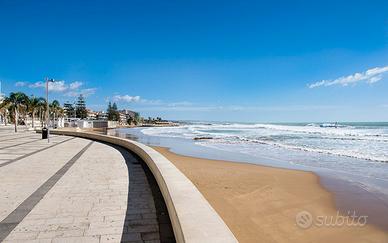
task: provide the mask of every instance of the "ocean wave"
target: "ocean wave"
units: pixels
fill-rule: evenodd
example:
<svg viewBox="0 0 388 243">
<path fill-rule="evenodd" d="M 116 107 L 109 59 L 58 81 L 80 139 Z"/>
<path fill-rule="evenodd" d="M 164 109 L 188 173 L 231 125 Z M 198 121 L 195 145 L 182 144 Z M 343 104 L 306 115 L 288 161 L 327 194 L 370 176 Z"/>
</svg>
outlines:
<svg viewBox="0 0 388 243">
<path fill-rule="evenodd" d="M 286 149 L 298 150 L 301 151 L 318 153 L 325 154 L 354 158 L 372 161 L 381 162 L 388 162 L 388 156 L 377 156 L 373 154 L 366 153 L 362 153 L 352 150 L 345 150 L 331 149 L 313 148 L 305 146 L 300 146 L 284 144 L 272 142 L 270 142 L 263 140 L 257 140 L 256 142 L 258 143 L 275 146 L 280 147 Z"/>
<path fill-rule="evenodd" d="M 279 147 L 284 149 L 342 156 L 366 160 L 382 162 L 388 162 L 388 150 L 386 144 L 388 141 L 388 132 L 387 127 L 377 129 L 373 128 L 363 129 L 351 126 L 343 127 L 321 127 L 317 124 L 295 125 L 261 124 L 247 124 L 234 123 L 230 124 L 190 124 L 177 127 L 147 128 L 141 130 L 143 134 L 154 136 L 193 139 L 197 137 L 209 137 L 213 138 L 212 140 L 198 143 L 242 144 L 240 143 L 255 144 L 262 144 Z"/>
<path fill-rule="evenodd" d="M 288 132 L 300 133 L 313 134 L 322 135 L 326 135 L 331 136 L 329 135 L 348 137 L 373 137 L 382 138 L 388 141 L 388 134 L 382 134 L 380 129 L 374 133 L 370 133 L 369 129 L 356 129 L 350 126 L 338 127 L 337 128 L 333 127 L 308 126 L 287 126 L 283 125 L 261 124 L 256 124 L 254 128 L 260 128 Z"/>
<path fill-rule="evenodd" d="M 275 141 L 271 139 L 253 139 L 243 138 L 235 136 L 228 139 L 216 139 L 197 142 L 197 144 L 204 146 L 218 144 L 220 145 L 225 144 L 246 144 L 244 145 L 252 144 L 250 145 L 258 144 L 270 146 L 273 146 L 287 150 L 291 150 L 302 151 L 310 153 L 315 153 L 332 155 L 359 159 L 377 162 L 383 162 L 388 163 L 388 155 L 378 155 L 371 153 L 360 152 L 353 150 L 334 149 L 314 148 L 310 147 L 306 145 L 293 145 L 281 143 Z M 257 149 L 253 145 L 250 149 Z"/>
<path fill-rule="evenodd" d="M 280 132 L 282 136 L 288 134 L 315 135 L 320 136 L 325 139 L 358 140 L 371 140 L 388 142 L 388 130 L 386 130 L 384 134 L 380 129 L 373 132 L 367 131 L 372 129 L 363 129 L 358 130 L 350 127 L 338 128 L 332 128 L 312 126 L 290 126 L 266 124 L 233 124 L 225 125 L 214 124 L 210 125 L 185 125 L 181 127 L 173 128 L 148 128 L 143 130 L 142 132 L 147 135 L 160 136 L 185 137 L 181 135 L 186 134 L 190 139 L 196 135 L 200 135 L 229 136 L 228 132 L 238 130 L 244 132 L 249 131 L 254 132 L 258 132 L 262 129 L 267 130 L 269 133 L 274 132 Z M 222 130 L 226 132 L 213 132 L 218 130 Z"/>
</svg>

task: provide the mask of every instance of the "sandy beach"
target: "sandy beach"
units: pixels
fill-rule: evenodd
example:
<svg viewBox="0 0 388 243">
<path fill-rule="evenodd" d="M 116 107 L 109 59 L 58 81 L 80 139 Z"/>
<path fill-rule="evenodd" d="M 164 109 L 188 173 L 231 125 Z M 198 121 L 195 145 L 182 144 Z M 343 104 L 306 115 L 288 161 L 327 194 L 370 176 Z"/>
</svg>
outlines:
<svg viewBox="0 0 388 243">
<path fill-rule="evenodd" d="M 320 184 L 318 176 L 310 172 L 282 169 L 243 163 L 204 159 L 178 155 L 162 147 L 154 147 L 177 166 L 194 184 L 219 214 L 230 228 L 240 242 L 388 242 L 388 233 L 372 225 L 356 226 L 349 226 L 345 224 L 334 226 L 319 225 L 320 222 L 328 222 L 332 219 L 338 219 L 337 211 L 335 207 L 333 195 L 324 189 Z M 305 229 L 296 223 L 296 218 L 299 213 L 304 211 L 309 212 L 312 217 L 312 226 Z M 316 219 L 324 219 L 327 221 L 320 221 Z M 301 226 L 306 225 L 304 220 Z M 357 222 L 361 224 L 362 220 Z"/>
</svg>

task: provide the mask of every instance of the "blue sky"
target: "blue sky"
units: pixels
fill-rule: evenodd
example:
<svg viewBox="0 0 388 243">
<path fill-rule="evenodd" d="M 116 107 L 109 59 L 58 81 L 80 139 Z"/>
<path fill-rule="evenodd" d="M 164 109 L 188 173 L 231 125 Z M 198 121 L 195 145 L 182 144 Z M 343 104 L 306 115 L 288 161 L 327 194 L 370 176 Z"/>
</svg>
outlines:
<svg viewBox="0 0 388 243">
<path fill-rule="evenodd" d="M 275 122 L 304 121 L 388 121 L 388 1 L 166 1 L 56 1 L 0 0 L 0 77 L 4 93 L 20 90 L 28 94 L 43 95 L 44 91 L 40 83 L 46 75 L 60 81 L 51 90 L 52 97 L 62 101 L 73 101 L 78 93 L 87 94 L 87 105 L 94 110 L 106 110 L 107 100 L 116 101 L 120 108 L 139 110 L 143 116 L 160 116 L 169 119 Z M 322 85 L 308 86 L 318 82 Z"/>
</svg>

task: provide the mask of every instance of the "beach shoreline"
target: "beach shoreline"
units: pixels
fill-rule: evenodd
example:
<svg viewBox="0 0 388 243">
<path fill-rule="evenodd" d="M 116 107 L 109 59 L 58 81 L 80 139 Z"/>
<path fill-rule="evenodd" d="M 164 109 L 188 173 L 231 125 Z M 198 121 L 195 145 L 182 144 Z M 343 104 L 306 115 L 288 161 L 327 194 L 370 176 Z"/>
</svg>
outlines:
<svg viewBox="0 0 388 243">
<path fill-rule="evenodd" d="M 321 226 L 317 224 L 317 217 L 321 216 L 330 219 L 347 216 L 342 207 L 339 215 L 336 205 L 336 195 L 321 184 L 321 178 L 313 172 L 294 170 L 253 164 L 207 159 L 181 155 L 171 152 L 167 147 L 151 146 L 166 157 L 189 178 L 224 220 L 240 242 L 252 242 L 256 241 L 269 242 L 326 242 L 330 240 L 334 242 L 342 242 L 346 241 L 353 242 L 388 242 L 388 232 L 369 223 L 364 226 Z M 296 223 L 296 216 L 302 212 L 309 212 L 313 218 L 313 225 L 305 229 Z"/>
</svg>

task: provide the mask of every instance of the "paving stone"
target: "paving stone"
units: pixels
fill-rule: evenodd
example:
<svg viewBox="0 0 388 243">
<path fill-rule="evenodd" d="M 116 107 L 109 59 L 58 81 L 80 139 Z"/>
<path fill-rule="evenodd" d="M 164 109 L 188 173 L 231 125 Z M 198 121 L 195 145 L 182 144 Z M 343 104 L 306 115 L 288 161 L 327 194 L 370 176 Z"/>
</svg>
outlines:
<svg viewBox="0 0 388 243">
<path fill-rule="evenodd" d="M 8 240 L 23 240 L 27 241 L 28 240 L 32 240 L 37 238 L 39 232 L 17 232 L 12 235 L 12 237 L 8 237 Z"/>
<path fill-rule="evenodd" d="M 3 242 L 121 242 L 137 242 L 152 241 L 159 242 L 159 228 L 152 193 L 145 174 L 142 167 L 131 154 L 108 145 L 102 143 L 94 142 L 44 196 L 33 199 L 38 203 L 30 210 L 27 204 L 25 208 L 28 213 L 20 223 L 16 214 L 15 219 L 7 218 L 8 220 L 17 222 L 16 226 Z M 20 204 L 30 196 L 90 141 L 85 139 L 76 138 L 53 147 L 26 157 L 0 168 L 0 221 L 7 217 L 16 208 L 24 212 Z M 12 136 L 13 140 L 2 142 L 0 136 L 0 151 L 11 158 L 32 153 L 48 146 L 47 140 L 41 140 L 1 150 L 1 146 L 23 143 L 41 137 L 36 134 L 30 134 L 31 138 L 18 138 L 19 135 Z M 52 142 L 59 143 L 70 137 L 57 136 L 52 138 Z"/>
<path fill-rule="evenodd" d="M 52 239 L 60 237 L 78 237 L 83 236 L 84 232 L 84 230 L 55 230 L 53 231 L 43 231 L 39 232 L 39 234 L 37 238 L 42 239 L 48 238 Z"/>
<path fill-rule="evenodd" d="M 52 243 L 88 243 L 98 243 L 100 242 L 100 238 L 99 236 L 93 237 L 94 236 L 88 237 L 83 236 L 81 237 L 66 237 L 56 238 L 52 239 Z"/>
<path fill-rule="evenodd" d="M 28 242 L 29 243 L 50 243 L 53 241 L 50 239 L 29 239 L 28 241 L 24 240 L 17 240 L 13 239 L 7 240 L 6 238 L 6 240 L 2 242 L 5 243 L 24 243 Z"/>
<path fill-rule="evenodd" d="M 122 235 L 122 241 L 124 242 L 139 241 L 141 240 L 141 236 L 140 233 L 126 233 Z"/>
<path fill-rule="evenodd" d="M 160 243 L 160 240 L 145 240 L 144 243 Z"/>
<path fill-rule="evenodd" d="M 120 242 L 122 237 L 122 234 L 117 234 L 113 235 L 102 235 L 100 238 L 100 243 L 105 243 Z"/>
<path fill-rule="evenodd" d="M 89 236 L 94 235 L 107 235 L 122 234 L 123 232 L 123 228 L 122 226 L 110 227 L 106 227 L 102 226 L 100 227 L 91 227 L 85 231 L 85 235 Z"/>
<path fill-rule="evenodd" d="M 159 232 L 144 232 L 146 233 L 141 233 L 141 238 L 144 240 L 158 240 L 160 239 Z"/>
<path fill-rule="evenodd" d="M 139 232 L 143 233 L 147 232 L 151 232 L 158 231 L 158 226 L 156 225 L 130 225 L 124 228 L 125 229 L 124 232 L 128 233 Z"/>
</svg>

